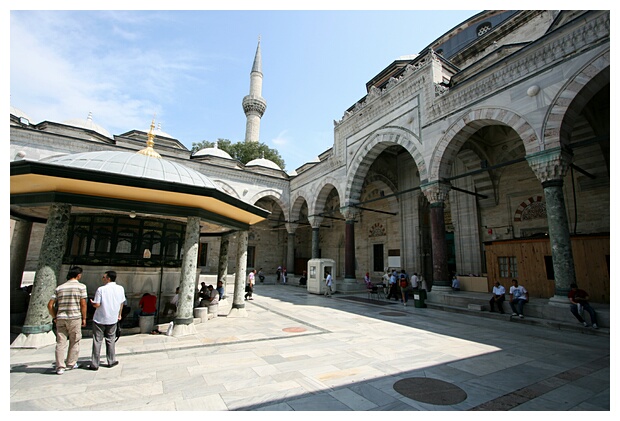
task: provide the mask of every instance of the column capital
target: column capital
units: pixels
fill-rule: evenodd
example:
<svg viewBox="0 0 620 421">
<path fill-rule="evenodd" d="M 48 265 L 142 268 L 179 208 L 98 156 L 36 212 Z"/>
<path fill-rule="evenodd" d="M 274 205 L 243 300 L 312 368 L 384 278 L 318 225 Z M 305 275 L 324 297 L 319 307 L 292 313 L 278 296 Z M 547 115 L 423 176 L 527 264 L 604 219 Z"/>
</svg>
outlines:
<svg viewBox="0 0 620 421">
<path fill-rule="evenodd" d="M 288 234 L 294 234 L 299 225 L 298 223 L 285 223 L 285 226 Z"/>
<path fill-rule="evenodd" d="M 310 224 L 313 229 L 318 229 L 323 221 L 324 218 L 321 216 L 308 216 L 308 219 Z"/>
<path fill-rule="evenodd" d="M 431 205 L 444 202 L 451 188 L 452 187 L 450 183 L 437 181 L 433 181 L 420 186 L 421 190 Z"/>
<path fill-rule="evenodd" d="M 552 181 L 563 181 L 563 179 L 567 173 L 573 158 L 572 152 L 568 150 L 560 148 L 554 148 L 554 149 L 542 151 L 526 156 L 526 159 L 531 168 L 541 183 Z"/>
<path fill-rule="evenodd" d="M 351 206 L 340 207 L 340 211 L 344 217 L 347 222 L 354 222 L 360 214 L 362 212 L 357 207 Z"/>
</svg>

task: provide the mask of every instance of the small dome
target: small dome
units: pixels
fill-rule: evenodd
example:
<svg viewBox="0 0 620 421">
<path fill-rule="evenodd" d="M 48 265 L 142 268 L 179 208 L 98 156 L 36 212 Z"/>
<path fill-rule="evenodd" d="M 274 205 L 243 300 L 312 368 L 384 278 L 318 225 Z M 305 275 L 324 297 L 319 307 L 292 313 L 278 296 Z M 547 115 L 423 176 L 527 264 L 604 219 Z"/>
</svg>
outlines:
<svg viewBox="0 0 620 421">
<path fill-rule="evenodd" d="M 28 123 L 33 123 L 33 120 L 26 114 L 22 111 L 12 106 L 10 106 L 10 114 L 13 115 L 18 118 L 24 118 L 28 120 L 30 122 Z"/>
<path fill-rule="evenodd" d="M 280 170 L 282 169 L 277 165 L 277 164 L 272 161 L 265 158 L 260 158 L 252 160 L 246 164 L 246 167 L 255 166 L 260 166 L 273 169 Z"/>
<path fill-rule="evenodd" d="M 108 138 L 113 139 L 113 136 L 105 129 L 101 126 L 93 122 L 92 118 L 92 114 L 90 111 L 86 120 L 79 119 L 75 119 L 64 121 L 62 124 L 94 131 Z"/>
<path fill-rule="evenodd" d="M 206 156 L 214 156 L 227 159 L 232 159 L 232 157 L 225 151 L 221 149 L 219 149 L 216 142 L 214 146 L 214 147 L 202 149 L 196 152 L 192 155 L 193 157 Z"/>
<path fill-rule="evenodd" d="M 53 158 L 46 162 L 59 165 L 111 173 L 121 175 L 152 179 L 160 181 L 172 182 L 201 187 L 216 189 L 215 185 L 209 178 L 198 172 L 183 165 L 163 159 L 159 159 L 132 152 L 106 151 L 97 151 L 65 155 Z"/>
</svg>

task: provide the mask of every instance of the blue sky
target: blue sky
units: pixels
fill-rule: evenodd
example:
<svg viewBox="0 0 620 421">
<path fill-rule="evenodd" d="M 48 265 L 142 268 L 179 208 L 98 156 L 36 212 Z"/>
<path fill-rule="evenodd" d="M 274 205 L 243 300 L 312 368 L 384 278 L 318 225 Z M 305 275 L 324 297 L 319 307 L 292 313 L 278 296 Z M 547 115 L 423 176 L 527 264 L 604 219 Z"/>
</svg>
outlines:
<svg viewBox="0 0 620 421">
<path fill-rule="evenodd" d="M 263 71 L 263 94 L 268 106 L 262 119 L 260 141 L 278 150 L 286 163 L 286 171 L 292 171 L 333 146 L 333 121 L 341 119 L 344 111 L 365 95 L 365 83 L 400 56 L 416 54 L 441 35 L 480 11 L 420 10 L 239 10 L 162 10 L 158 11 L 100 10 L 32 10 L 10 11 L 10 104 L 26 113 L 35 123 L 46 120 L 61 122 L 93 114 L 93 121 L 116 135 L 135 129 L 147 130 L 153 117 L 162 129 L 190 148 L 194 142 L 223 138 L 242 142 L 245 134 L 245 117 L 241 104 L 242 98 L 249 93 L 249 76 L 259 36 L 261 40 Z"/>
</svg>

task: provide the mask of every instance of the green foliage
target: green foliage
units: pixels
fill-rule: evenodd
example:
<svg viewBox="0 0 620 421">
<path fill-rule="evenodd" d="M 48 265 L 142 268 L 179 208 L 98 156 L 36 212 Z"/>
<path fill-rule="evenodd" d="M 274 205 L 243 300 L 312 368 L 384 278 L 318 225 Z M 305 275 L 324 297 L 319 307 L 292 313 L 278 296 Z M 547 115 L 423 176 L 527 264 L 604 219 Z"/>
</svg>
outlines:
<svg viewBox="0 0 620 421">
<path fill-rule="evenodd" d="M 280 168 L 285 169 L 285 163 L 277 150 L 269 148 L 267 145 L 261 142 L 241 142 L 233 143 L 227 139 L 218 139 L 217 144 L 218 148 L 225 151 L 232 157 L 238 160 L 244 164 L 246 164 L 252 160 L 263 157 L 276 163 Z M 191 152 L 193 153 L 199 150 L 206 148 L 214 147 L 215 143 L 205 140 L 200 142 L 192 144 Z"/>
</svg>

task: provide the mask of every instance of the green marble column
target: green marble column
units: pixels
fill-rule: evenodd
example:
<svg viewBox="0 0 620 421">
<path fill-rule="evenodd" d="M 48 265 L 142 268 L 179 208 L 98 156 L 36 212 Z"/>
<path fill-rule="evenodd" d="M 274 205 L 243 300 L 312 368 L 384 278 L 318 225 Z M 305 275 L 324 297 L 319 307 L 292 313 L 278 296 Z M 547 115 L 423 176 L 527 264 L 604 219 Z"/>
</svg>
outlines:
<svg viewBox="0 0 620 421">
<path fill-rule="evenodd" d="M 11 314 L 20 313 L 24 314 L 27 310 L 26 305 L 26 294 L 20 290 L 31 235 L 33 223 L 27 220 L 16 220 L 11 241 L 10 252 L 10 310 Z"/>
<path fill-rule="evenodd" d="M 227 283 L 226 280 L 228 273 L 228 253 L 230 238 L 231 234 L 226 234 L 221 236 L 220 249 L 219 253 L 218 268 L 217 280 L 222 281 L 224 288 L 225 292 Z"/>
<path fill-rule="evenodd" d="M 71 205 L 62 203 L 53 203 L 50 208 L 41 247 L 41 251 L 33 284 L 33 288 L 25 321 L 22 332 L 11 346 L 18 347 L 35 348 L 55 344 L 55 336 L 52 331 L 52 320 L 47 309 L 47 305 L 53 294 L 58 284 L 65 281 L 58 279 L 66 246 Z"/>
<path fill-rule="evenodd" d="M 555 294 L 550 300 L 550 304 L 559 303 L 568 304 L 567 294 L 570 289 L 570 284 L 576 282 L 576 277 L 570 235 L 570 231 L 563 190 L 563 179 L 569 169 L 573 156 L 571 152 L 560 148 L 556 148 L 551 150 L 539 152 L 526 157 L 530 166 L 542 184 L 546 202 L 547 218 L 555 279 Z"/>
<path fill-rule="evenodd" d="M 295 273 L 295 257 L 294 253 L 295 239 L 295 232 L 299 224 L 291 223 L 285 223 L 286 227 L 288 236 L 287 241 L 287 276 L 294 275 Z"/>
<path fill-rule="evenodd" d="M 232 307 L 227 317 L 247 317 L 244 300 L 246 279 L 247 263 L 248 231 L 239 231 L 237 234 L 237 268 L 235 276 L 235 283 Z"/>
<path fill-rule="evenodd" d="M 200 218 L 196 217 L 188 217 L 187 221 L 184 245 L 183 246 L 183 258 L 181 270 L 181 278 L 179 288 L 179 299 L 177 313 L 174 322 L 173 336 L 183 336 L 195 333 L 195 327 L 193 321 L 194 293 L 196 286 L 196 277 L 199 245 L 200 225 Z"/>
<path fill-rule="evenodd" d="M 315 259 L 319 258 L 320 243 L 319 236 L 319 231 L 323 218 L 315 216 L 312 216 L 308 218 L 312 228 L 312 258 Z"/>
</svg>

